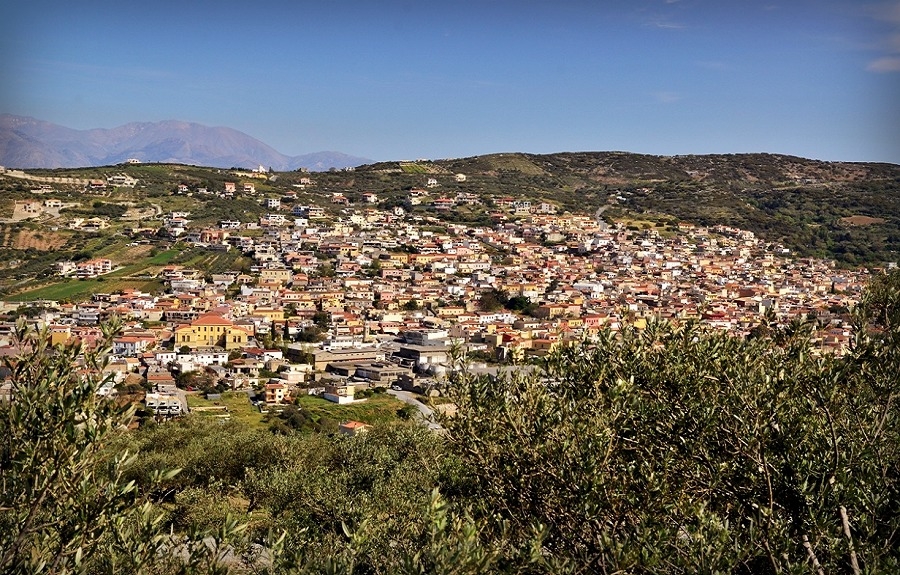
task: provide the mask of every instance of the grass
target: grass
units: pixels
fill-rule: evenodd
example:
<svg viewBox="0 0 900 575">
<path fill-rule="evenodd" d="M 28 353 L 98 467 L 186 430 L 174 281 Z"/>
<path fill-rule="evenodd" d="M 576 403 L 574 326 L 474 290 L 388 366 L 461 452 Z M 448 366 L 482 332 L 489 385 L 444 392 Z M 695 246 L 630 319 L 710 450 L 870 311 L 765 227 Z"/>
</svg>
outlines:
<svg viewBox="0 0 900 575">
<path fill-rule="evenodd" d="M 429 169 L 425 166 L 413 163 L 401 163 L 400 166 L 401 170 L 405 173 L 414 174 L 424 174 L 429 173 Z"/>
<path fill-rule="evenodd" d="M 340 422 L 352 420 L 370 424 L 388 423 L 397 419 L 397 411 L 406 404 L 388 395 L 376 395 L 362 402 L 345 405 L 338 405 L 317 396 L 302 395 L 298 400 L 299 408 L 317 421 L 324 418 Z M 189 408 L 204 407 L 226 406 L 232 420 L 251 429 L 268 429 L 268 424 L 265 420 L 266 415 L 261 413 L 250 403 L 246 394 L 238 392 L 225 392 L 219 401 L 210 401 L 199 395 L 187 394 Z M 219 411 L 194 412 L 197 417 L 214 417 L 223 413 Z"/>
<path fill-rule="evenodd" d="M 180 250 L 173 250 L 162 251 L 150 259 L 148 263 L 151 265 L 166 265 L 174 258 L 180 253 Z"/>
<path fill-rule="evenodd" d="M 340 421 L 354 420 L 369 424 L 387 423 L 397 419 L 397 411 L 407 404 L 386 394 L 376 394 L 363 402 L 341 405 L 336 404 L 317 396 L 301 396 L 298 401 L 300 408 L 316 418 L 325 417 Z"/>
<path fill-rule="evenodd" d="M 25 285 L 19 293 L 8 298 L 12 301 L 23 301 L 40 299 L 77 301 L 87 299 L 94 293 L 111 293 L 127 289 L 138 289 L 145 292 L 156 293 L 162 291 L 163 283 L 160 279 L 144 279 L 156 275 L 163 266 L 171 262 L 183 254 L 184 250 L 173 249 L 161 252 L 152 257 L 145 257 L 134 263 L 122 266 L 100 278 L 77 280 L 73 278 L 59 278 L 52 283 L 43 285 Z M 238 251 L 209 253 L 201 250 L 195 253 L 188 253 L 182 265 L 194 267 L 214 274 L 240 266 L 243 262 Z M 132 249 L 122 246 L 121 251 L 123 255 Z"/>
<path fill-rule="evenodd" d="M 156 293 L 162 289 L 162 282 L 155 280 L 108 280 L 90 279 L 84 280 L 68 279 L 61 282 L 19 293 L 8 298 L 11 301 L 52 300 L 67 300 L 76 301 L 88 299 L 95 293 L 109 293 L 129 289 L 137 289 L 145 292 Z"/>
<path fill-rule="evenodd" d="M 203 407 L 226 406 L 228 412 L 231 416 L 231 420 L 239 423 L 249 428 L 260 429 L 266 429 L 267 424 L 263 422 L 264 415 L 250 403 L 247 394 L 236 392 L 224 392 L 220 400 L 214 401 L 208 400 L 199 395 L 187 394 L 189 408 Z M 198 417 L 208 417 L 222 414 L 218 410 L 208 412 L 195 412 Z"/>
</svg>

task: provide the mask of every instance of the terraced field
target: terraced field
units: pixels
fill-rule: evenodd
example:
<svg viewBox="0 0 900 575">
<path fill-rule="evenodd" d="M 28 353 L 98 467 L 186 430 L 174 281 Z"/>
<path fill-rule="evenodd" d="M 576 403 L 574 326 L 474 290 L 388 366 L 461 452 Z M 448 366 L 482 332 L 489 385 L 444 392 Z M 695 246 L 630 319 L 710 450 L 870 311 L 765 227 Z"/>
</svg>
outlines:
<svg viewBox="0 0 900 575">
<path fill-rule="evenodd" d="M 10 301 L 25 301 L 39 299 L 81 301 L 88 299 L 95 293 L 112 293 L 127 289 L 136 289 L 153 293 L 161 291 L 164 284 L 157 276 L 166 265 L 175 264 L 197 269 L 209 274 L 236 269 L 247 263 L 237 251 L 215 252 L 198 249 L 186 250 L 172 249 L 150 256 L 151 246 L 130 246 L 114 245 L 97 251 L 98 257 L 109 257 L 116 264 L 123 264 L 109 274 L 94 279 L 57 278 L 50 282 L 23 284 L 16 293 L 7 297 Z"/>
<path fill-rule="evenodd" d="M 81 280 L 69 278 L 62 281 L 27 291 L 21 292 L 6 298 L 11 301 L 51 300 L 58 301 L 62 300 L 77 301 L 89 300 L 94 293 L 108 293 L 120 291 L 127 289 L 136 289 L 147 292 L 157 292 L 164 286 L 160 280 L 137 280 L 96 278 Z"/>
</svg>

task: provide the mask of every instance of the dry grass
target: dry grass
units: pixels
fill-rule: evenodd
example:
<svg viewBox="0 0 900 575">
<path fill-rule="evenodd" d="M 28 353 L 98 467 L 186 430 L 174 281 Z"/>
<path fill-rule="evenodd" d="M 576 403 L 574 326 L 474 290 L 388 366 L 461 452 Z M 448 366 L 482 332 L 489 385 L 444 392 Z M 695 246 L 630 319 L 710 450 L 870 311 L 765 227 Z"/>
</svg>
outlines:
<svg viewBox="0 0 900 575">
<path fill-rule="evenodd" d="M 48 231 L 26 230 L 21 230 L 17 233 L 11 234 L 4 236 L 4 246 L 22 250 L 31 248 L 43 251 L 50 251 L 59 249 L 66 244 L 67 239 L 64 235 Z"/>
<path fill-rule="evenodd" d="M 855 226 L 865 226 L 886 223 L 885 219 L 866 216 L 856 215 L 857 216 L 843 217 L 840 221 L 845 224 Z"/>
</svg>

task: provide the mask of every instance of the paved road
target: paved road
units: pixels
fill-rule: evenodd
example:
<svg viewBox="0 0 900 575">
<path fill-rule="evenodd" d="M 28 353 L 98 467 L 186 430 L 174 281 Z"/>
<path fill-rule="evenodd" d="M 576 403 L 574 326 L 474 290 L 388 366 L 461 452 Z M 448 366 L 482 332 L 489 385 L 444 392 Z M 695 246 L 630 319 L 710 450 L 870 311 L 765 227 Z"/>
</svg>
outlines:
<svg viewBox="0 0 900 575">
<path fill-rule="evenodd" d="M 420 402 L 415 394 L 411 392 L 394 390 L 388 389 L 387 393 L 399 399 L 404 402 L 417 408 L 419 412 L 421 420 L 427 424 L 430 430 L 440 430 L 444 429 L 434 420 L 434 413 L 432 409 Z"/>
</svg>

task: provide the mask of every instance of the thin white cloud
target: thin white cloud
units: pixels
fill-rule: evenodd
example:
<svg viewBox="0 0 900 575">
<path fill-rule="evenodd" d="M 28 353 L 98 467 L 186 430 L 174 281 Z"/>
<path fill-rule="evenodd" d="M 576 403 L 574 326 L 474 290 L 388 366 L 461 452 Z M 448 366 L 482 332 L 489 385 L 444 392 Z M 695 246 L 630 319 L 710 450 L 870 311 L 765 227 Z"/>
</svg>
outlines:
<svg viewBox="0 0 900 575">
<path fill-rule="evenodd" d="M 664 17 L 656 17 L 647 22 L 649 26 L 661 29 L 668 29 L 677 30 L 687 28 L 684 24 L 674 21 Z"/>
<path fill-rule="evenodd" d="M 869 6 L 867 11 L 873 18 L 889 25 L 892 29 L 888 35 L 879 41 L 881 56 L 869 62 L 865 69 L 869 71 L 879 73 L 889 73 L 900 72 L 900 1 L 894 0 L 893 1 Z"/>
<path fill-rule="evenodd" d="M 876 19 L 900 25 L 900 2 L 896 1 L 891 2 L 886 2 L 868 6 L 868 12 Z"/>
<path fill-rule="evenodd" d="M 883 57 L 873 61 L 868 64 L 866 69 L 873 72 L 885 73 L 894 72 L 900 72 L 900 56 L 895 57 Z"/>
</svg>

